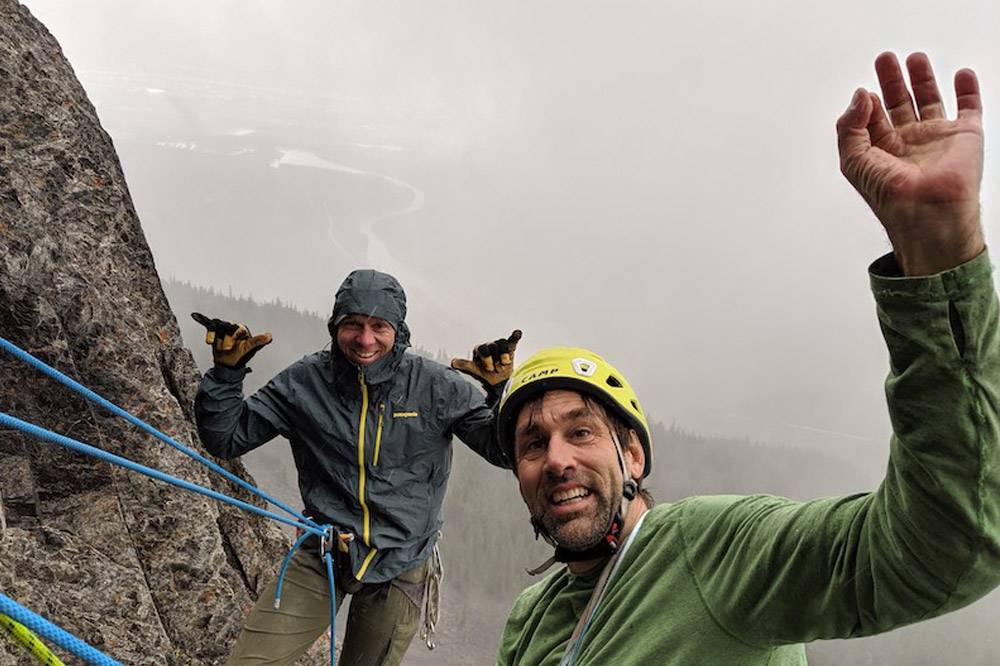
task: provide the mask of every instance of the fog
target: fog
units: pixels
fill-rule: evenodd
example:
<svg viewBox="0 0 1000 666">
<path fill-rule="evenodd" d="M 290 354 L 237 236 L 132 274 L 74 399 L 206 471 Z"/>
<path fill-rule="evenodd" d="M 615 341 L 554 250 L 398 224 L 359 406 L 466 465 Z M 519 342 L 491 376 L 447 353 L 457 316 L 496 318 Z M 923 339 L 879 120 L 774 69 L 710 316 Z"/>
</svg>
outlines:
<svg viewBox="0 0 1000 666">
<path fill-rule="evenodd" d="M 972 65 L 980 75 L 985 93 L 987 137 L 997 124 L 992 102 L 1000 51 L 991 31 L 1000 11 L 986 3 L 716 3 L 700 8 L 652 3 L 74 2 L 26 2 L 59 40 L 118 147 L 132 193 L 161 274 L 322 312 L 329 309 L 336 285 L 351 268 L 370 265 L 396 274 L 409 290 L 414 341 L 457 354 L 519 326 L 525 331 L 522 355 L 551 344 L 585 345 L 601 352 L 631 377 L 650 413 L 699 431 L 818 446 L 864 446 L 881 460 L 888 428 L 880 386 L 886 363 L 867 288 L 866 265 L 888 247 L 874 218 L 838 173 L 833 126 L 856 85 L 876 86 L 871 60 L 882 50 L 927 50 L 947 91 L 955 69 Z M 989 233 L 995 176 L 988 151 L 984 199 Z M 296 153 L 317 158 L 294 167 Z"/>
<path fill-rule="evenodd" d="M 838 172 L 834 124 L 857 85 L 877 89 L 872 63 L 878 52 L 925 50 L 933 61 L 950 113 L 955 113 L 951 75 L 965 65 L 978 71 L 984 94 L 987 147 L 983 202 L 987 238 L 994 237 L 997 169 L 991 148 L 1000 134 L 1000 46 L 995 37 L 1000 7 L 984 2 L 709 3 L 615 2 L 339 2 L 22 0 L 59 40 L 116 145 L 160 275 L 321 313 L 329 310 L 336 287 L 350 269 L 370 266 L 395 274 L 408 290 L 413 341 L 427 349 L 463 354 L 478 342 L 524 329 L 519 357 L 555 343 L 587 346 L 606 356 L 632 380 L 649 414 L 690 431 L 819 449 L 881 471 L 889 432 L 882 387 L 887 364 L 865 270 L 889 246 L 874 217 Z"/>
</svg>

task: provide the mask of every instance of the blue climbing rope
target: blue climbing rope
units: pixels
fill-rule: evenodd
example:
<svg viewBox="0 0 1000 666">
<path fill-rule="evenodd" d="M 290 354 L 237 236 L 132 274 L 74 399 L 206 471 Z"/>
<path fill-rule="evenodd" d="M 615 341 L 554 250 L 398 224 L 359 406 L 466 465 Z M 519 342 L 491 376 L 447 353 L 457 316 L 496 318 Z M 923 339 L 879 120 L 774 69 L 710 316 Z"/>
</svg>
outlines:
<svg viewBox="0 0 1000 666">
<path fill-rule="evenodd" d="M 275 608 L 280 604 L 280 592 L 285 572 L 292 557 L 310 534 L 319 537 L 323 546 L 323 557 L 326 562 L 331 602 L 331 621 L 330 646 L 331 666 L 336 666 L 336 588 L 330 546 L 340 538 L 339 529 L 329 525 L 321 526 L 193 450 L 168 436 L 1 337 L 0 348 L 29 364 L 98 405 L 119 416 L 261 498 L 282 509 L 295 518 L 290 519 L 270 511 L 149 467 L 29 423 L 0 411 L 0 424 L 14 428 L 42 441 L 54 443 L 167 483 L 302 530 L 303 534 L 297 540 L 283 562 L 276 589 Z M 17 613 L 5 610 L 6 605 L 0 603 L 0 612 L 9 616 L 43 636 L 72 651 L 91 663 L 101 666 L 121 666 L 117 661 L 112 660 L 71 635 L 0 594 L 0 602 L 7 600 L 17 608 Z M 20 618 L 34 617 L 30 623 Z"/>
<path fill-rule="evenodd" d="M 37 369 L 43 373 L 103 408 L 123 418 L 144 431 L 185 454 L 247 490 L 302 521 L 316 528 L 321 526 L 279 500 L 269 495 L 213 461 L 203 456 L 193 449 L 180 443 L 66 375 L 0 336 L 0 348 Z"/>
<path fill-rule="evenodd" d="M 303 532 L 294 543 L 284 559 L 277 578 L 273 608 L 275 611 L 280 610 L 280 605 L 282 589 L 285 575 L 292 558 L 306 540 L 312 535 L 307 532 Z"/>
<path fill-rule="evenodd" d="M 336 599 L 336 593 L 333 566 L 332 553 L 327 549 L 323 554 L 323 558 L 326 564 L 329 586 L 329 592 L 331 600 L 330 642 L 331 666 L 335 666 L 336 660 L 336 643 L 335 639 L 336 629 L 336 614 L 337 610 Z"/>
<path fill-rule="evenodd" d="M 240 508 L 303 530 L 321 537 L 327 532 L 323 527 L 314 527 L 301 521 L 297 521 L 182 479 L 177 478 L 165 473 L 48 430 L 0 412 L 0 424 L 17 429 L 37 439 L 61 445 L 79 452 L 126 468 L 156 479 Z"/>
<path fill-rule="evenodd" d="M 145 475 L 150 477 L 283 523 L 300 529 L 304 532 L 295 543 L 282 568 L 282 577 L 291 557 L 310 534 L 332 542 L 340 537 L 338 530 L 332 526 L 314 527 L 285 517 L 187 481 L 177 478 L 165 473 L 48 430 L 0 412 L 0 425 L 12 427 L 40 440 L 58 444 L 76 451 Z M 327 560 L 327 570 L 331 595 L 331 666 L 336 665 L 335 648 L 335 627 L 336 607 L 335 584 L 331 555 L 328 550 L 323 557 Z M 0 608 L 0 612 L 13 616 Z M 99 662 L 103 664 L 118 662 Z M 28 624 L 20 622 L 31 628 Z"/>
<path fill-rule="evenodd" d="M 0 592 L 0 613 L 10 617 L 36 634 L 60 646 L 85 660 L 89 664 L 97 666 L 122 666 L 121 663 L 109 657 L 75 636 L 67 632 L 43 617 L 22 606 Z"/>
</svg>

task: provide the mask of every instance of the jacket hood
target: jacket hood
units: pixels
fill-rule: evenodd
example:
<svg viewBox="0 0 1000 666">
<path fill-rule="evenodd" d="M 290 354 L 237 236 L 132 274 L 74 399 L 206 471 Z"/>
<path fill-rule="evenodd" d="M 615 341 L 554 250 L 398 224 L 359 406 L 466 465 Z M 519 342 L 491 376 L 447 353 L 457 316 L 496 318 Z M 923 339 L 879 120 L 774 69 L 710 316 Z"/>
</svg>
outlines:
<svg viewBox="0 0 1000 666">
<path fill-rule="evenodd" d="M 370 269 L 362 269 L 351 272 L 338 288 L 332 312 L 327 324 L 333 341 L 332 354 L 334 369 L 338 378 L 353 370 L 348 376 L 352 378 L 361 369 L 346 358 L 336 342 L 336 328 L 347 315 L 357 314 L 384 319 L 395 328 L 395 342 L 392 350 L 379 360 L 363 368 L 367 383 L 379 383 L 389 379 L 397 367 L 405 351 L 410 345 L 410 332 L 405 322 L 407 309 L 405 292 L 399 282 L 391 275 Z"/>
</svg>

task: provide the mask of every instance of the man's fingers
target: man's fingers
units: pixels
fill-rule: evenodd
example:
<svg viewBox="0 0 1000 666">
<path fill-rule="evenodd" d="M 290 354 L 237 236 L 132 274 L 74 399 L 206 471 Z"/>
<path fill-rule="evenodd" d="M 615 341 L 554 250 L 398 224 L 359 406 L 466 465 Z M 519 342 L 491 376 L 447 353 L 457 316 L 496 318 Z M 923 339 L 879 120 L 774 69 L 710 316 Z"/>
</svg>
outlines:
<svg viewBox="0 0 1000 666">
<path fill-rule="evenodd" d="M 237 324 L 216 318 L 211 318 L 201 313 L 196 312 L 192 312 L 191 316 L 196 322 L 205 327 L 208 334 L 227 335 L 232 335 L 237 331 L 239 326 Z"/>
<path fill-rule="evenodd" d="M 906 65 L 917 108 L 921 120 L 941 119 L 946 117 L 945 110 L 935 77 L 928 56 L 920 51 L 907 56 Z"/>
<path fill-rule="evenodd" d="M 243 324 L 234 325 L 235 329 L 232 333 L 222 334 L 216 333 L 215 340 L 215 348 L 223 352 L 227 352 L 232 350 L 242 341 L 250 339 L 251 335 L 249 329 Z"/>
<path fill-rule="evenodd" d="M 521 338 L 522 334 L 521 330 L 515 329 L 508 338 L 496 340 L 496 344 L 499 352 L 498 365 L 509 365 L 513 364 L 513 356 L 518 342 Z"/>
<path fill-rule="evenodd" d="M 486 371 L 491 373 L 495 371 L 495 367 L 494 358 L 492 354 L 488 354 L 480 357 L 480 361 L 482 366 Z"/>
<path fill-rule="evenodd" d="M 955 75 L 954 84 L 957 99 L 958 117 L 962 118 L 971 115 L 980 116 L 982 111 L 982 104 L 977 76 L 973 70 L 967 68 L 958 71 Z"/>
<path fill-rule="evenodd" d="M 896 132 L 886 115 L 885 111 L 877 94 L 873 93 L 868 93 L 872 106 L 868 122 L 867 128 L 871 144 L 887 150 L 891 150 L 897 137 Z"/>
<path fill-rule="evenodd" d="M 847 109 L 838 119 L 836 125 L 838 137 L 838 145 L 842 166 L 845 160 L 859 153 L 863 153 L 870 148 L 871 142 L 867 128 L 871 114 L 872 102 L 867 91 L 859 87 L 855 92 Z"/>
<path fill-rule="evenodd" d="M 881 54 L 876 58 L 875 67 L 887 111 L 894 126 L 898 127 L 916 122 L 917 118 L 913 103 L 898 61 L 894 53 L 886 52 Z"/>
<path fill-rule="evenodd" d="M 492 342 L 480 344 L 473 349 L 471 362 L 464 359 L 453 359 L 452 367 L 478 376 L 489 375 L 505 375 L 510 373 L 510 367 L 513 363 L 513 354 L 517 343 L 521 336 L 521 330 L 514 330 L 509 338 L 500 338 Z"/>
</svg>

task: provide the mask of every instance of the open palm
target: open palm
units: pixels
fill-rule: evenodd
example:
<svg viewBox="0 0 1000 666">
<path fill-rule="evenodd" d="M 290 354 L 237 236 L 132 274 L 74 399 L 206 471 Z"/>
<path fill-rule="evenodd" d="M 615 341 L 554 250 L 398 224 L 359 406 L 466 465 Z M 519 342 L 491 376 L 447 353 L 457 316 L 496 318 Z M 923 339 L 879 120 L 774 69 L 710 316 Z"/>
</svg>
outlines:
<svg viewBox="0 0 1000 666">
<path fill-rule="evenodd" d="M 940 271 L 971 259 L 982 250 L 983 243 L 979 217 L 979 193 L 983 160 L 983 142 L 981 100 L 975 74 L 970 70 L 960 70 L 954 79 L 959 112 L 956 120 L 947 120 L 930 63 L 924 53 L 913 54 L 906 60 L 914 95 L 912 99 L 895 56 L 887 52 L 876 59 L 876 68 L 885 101 L 885 111 L 878 96 L 860 88 L 837 125 L 842 172 L 873 210 L 886 229 L 906 274 L 924 274 Z"/>
</svg>

